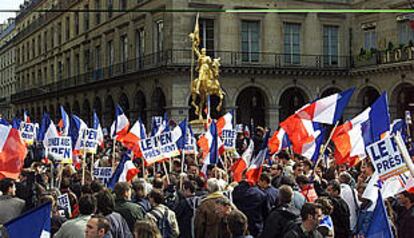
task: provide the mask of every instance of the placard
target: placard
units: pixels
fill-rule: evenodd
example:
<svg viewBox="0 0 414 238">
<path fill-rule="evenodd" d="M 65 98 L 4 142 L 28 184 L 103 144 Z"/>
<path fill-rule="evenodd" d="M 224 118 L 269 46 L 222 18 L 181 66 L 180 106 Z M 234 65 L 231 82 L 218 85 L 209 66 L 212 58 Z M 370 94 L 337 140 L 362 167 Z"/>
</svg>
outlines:
<svg viewBox="0 0 414 238">
<path fill-rule="evenodd" d="M 370 157 L 372 162 L 375 169 L 378 173 L 381 180 L 385 180 L 393 176 L 401 174 L 409 170 L 402 156 L 402 154 L 399 150 L 394 136 L 390 136 L 392 137 L 387 137 L 381 140 L 366 147 L 366 149 Z"/>
<path fill-rule="evenodd" d="M 23 140 L 26 144 L 31 145 L 34 143 L 34 139 L 36 134 L 35 131 L 35 125 L 32 123 L 26 123 L 22 122 L 20 126 L 20 135 Z"/>
<path fill-rule="evenodd" d="M 71 209 L 69 197 L 67 193 L 60 195 L 57 200 L 57 202 L 58 206 L 59 206 L 63 208 L 68 212 L 70 218 L 71 216 Z"/>
<path fill-rule="evenodd" d="M 48 154 L 51 155 L 56 162 L 67 163 L 72 163 L 72 141 L 70 137 L 63 136 L 61 137 L 55 137 L 49 138 L 47 142 Z"/>
<path fill-rule="evenodd" d="M 103 184 L 107 184 L 111 178 L 112 176 L 112 171 L 113 173 L 112 167 L 94 167 L 93 174 L 94 178 L 96 178 L 100 180 Z"/>
<path fill-rule="evenodd" d="M 89 128 L 87 129 L 82 130 L 81 135 L 80 148 L 83 154 L 84 150 L 86 153 L 95 154 L 97 153 L 98 142 L 97 137 L 98 137 L 98 133 L 96 129 Z"/>
<path fill-rule="evenodd" d="M 151 164 L 165 158 L 170 158 L 179 155 L 179 151 L 177 145 L 173 140 L 171 132 L 165 132 L 160 135 L 151 137 L 146 139 L 139 140 L 139 145 L 142 152 L 143 156 L 147 163 L 147 164 Z"/>
<path fill-rule="evenodd" d="M 224 149 L 227 150 L 235 150 L 236 146 L 236 137 L 237 135 L 235 130 L 222 129 L 222 135 L 221 137 L 224 145 Z"/>
</svg>

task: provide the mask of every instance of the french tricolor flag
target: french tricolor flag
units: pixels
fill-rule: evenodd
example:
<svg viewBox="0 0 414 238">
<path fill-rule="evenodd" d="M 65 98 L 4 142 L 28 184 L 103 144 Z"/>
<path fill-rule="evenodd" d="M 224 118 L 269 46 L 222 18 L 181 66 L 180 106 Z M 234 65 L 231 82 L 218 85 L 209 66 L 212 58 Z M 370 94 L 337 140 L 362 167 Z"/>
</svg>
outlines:
<svg viewBox="0 0 414 238">
<path fill-rule="evenodd" d="M 287 148 L 290 146 L 290 142 L 287 134 L 282 127 L 279 130 L 274 132 L 273 136 L 270 138 L 268 143 L 269 153 L 272 154 L 278 153 L 283 149 Z"/>
<path fill-rule="evenodd" d="M 79 155 L 81 150 L 83 149 L 80 144 L 81 144 L 82 137 L 83 135 L 83 131 L 88 129 L 88 127 L 87 125 L 82 119 L 75 115 L 72 115 L 72 119 L 70 125 L 70 136 L 72 140 L 72 146 L 73 154 L 75 155 Z"/>
<path fill-rule="evenodd" d="M 228 112 L 223 116 L 218 119 L 216 123 L 217 128 L 219 136 L 221 136 L 223 130 L 233 130 L 233 112 Z"/>
<path fill-rule="evenodd" d="M 142 155 L 140 148 L 138 144 L 141 139 L 145 139 L 146 137 L 146 131 L 145 126 L 142 122 L 140 118 L 139 118 L 127 134 L 122 138 L 122 142 L 125 147 L 133 151 L 135 157 L 141 157 Z"/>
<path fill-rule="evenodd" d="M 25 109 L 23 117 L 25 123 L 31 123 L 30 117 L 29 117 L 27 112 Z"/>
<path fill-rule="evenodd" d="M 300 118 L 297 114 L 293 114 L 280 124 L 281 128 L 285 131 L 292 145 L 294 152 L 303 156 L 313 161 L 317 159 L 319 155 L 319 150 L 323 140 L 324 130 L 320 124 L 307 119 Z"/>
<path fill-rule="evenodd" d="M 254 144 L 253 140 L 250 139 L 249 145 L 248 147 L 243 153 L 240 159 L 236 161 L 231 170 L 233 171 L 233 180 L 236 182 L 240 182 L 242 179 L 242 174 L 245 169 L 247 169 L 250 164 L 253 155 L 254 149 Z"/>
<path fill-rule="evenodd" d="M 176 144 L 178 149 L 182 151 L 184 149 L 188 139 L 188 124 L 187 119 L 185 119 L 171 131 L 173 140 Z"/>
<path fill-rule="evenodd" d="M 250 163 L 246 173 L 246 177 L 247 181 L 251 184 L 253 184 L 257 183 L 259 179 L 262 172 L 262 165 L 265 160 L 269 155 L 267 146 L 270 132 L 267 132 L 263 140 L 263 142 L 259 151 L 255 157 L 256 158 L 252 159 Z"/>
<path fill-rule="evenodd" d="M 121 182 L 129 182 L 140 172 L 138 168 L 135 166 L 130 156 L 128 153 L 124 153 L 121 160 L 111 178 L 109 182 L 108 183 L 108 188 L 114 189 L 116 183 Z"/>
<path fill-rule="evenodd" d="M 130 124 L 128 119 L 124 113 L 122 109 L 118 104 L 116 107 L 115 116 L 115 120 L 111 126 L 111 137 L 112 139 L 116 139 L 118 141 L 122 141 L 122 137 L 126 135 L 128 132 L 128 131 Z"/>
<path fill-rule="evenodd" d="M 104 145 L 104 137 L 102 128 L 98 117 L 96 112 L 94 110 L 93 115 L 93 129 L 96 129 L 97 131 L 97 139 L 100 146 L 103 147 Z"/>
<path fill-rule="evenodd" d="M 67 136 L 69 135 L 70 125 L 70 118 L 69 116 L 64 109 L 63 105 L 62 107 L 61 105 L 60 108 L 62 119 L 59 121 L 58 126 L 59 127 L 61 131 L 61 135 L 63 136 Z"/>
<path fill-rule="evenodd" d="M 42 141 L 45 148 L 47 149 L 48 140 L 49 138 L 58 137 L 59 135 L 57 130 L 56 127 L 51 119 L 50 120 L 49 114 L 45 113 L 44 112 L 41 123 L 37 139 L 38 141 Z"/>
<path fill-rule="evenodd" d="M 335 146 L 335 159 L 338 164 L 349 163 L 354 166 L 358 161 L 366 157 L 365 147 L 383 138 L 390 130 L 390 123 L 387 99 L 387 94 L 384 92 L 372 105 L 357 116 L 351 120 L 346 122 L 342 125 L 338 126 L 333 133 L 332 140 Z"/>
<path fill-rule="evenodd" d="M 296 112 L 297 116 L 303 119 L 307 119 L 315 122 L 333 125 L 340 119 L 355 89 L 354 87 L 343 92 L 334 94 L 315 101 L 311 103 L 304 106 Z"/>
<path fill-rule="evenodd" d="M 152 125 L 151 136 L 157 136 L 162 134 L 163 132 L 168 131 L 169 131 L 168 124 L 168 115 L 169 114 L 165 113 L 163 118 L 159 116 L 152 117 Z"/>
<path fill-rule="evenodd" d="M 219 137 L 218 136 L 216 125 L 214 121 L 212 121 L 207 132 L 200 137 L 197 143 L 199 147 L 202 151 L 202 158 L 204 159 L 203 164 L 202 171 L 206 176 L 207 167 L 208 165 L 213 164 L 217 164 L 219 160 L 219 155 L 224 152 L 224 148 L 222 143 Z"/>
<path fill-rule="evenodd" d="M 19 175 L 24 164 L 24 160 L 27 153 L 27 149 L 25 144 L 21 139 L 19 131 L 11 126 L 6 120 L 0 118 L 0 179 L 7 177 L 14 179 L 18 179 Z"/>
</svg>

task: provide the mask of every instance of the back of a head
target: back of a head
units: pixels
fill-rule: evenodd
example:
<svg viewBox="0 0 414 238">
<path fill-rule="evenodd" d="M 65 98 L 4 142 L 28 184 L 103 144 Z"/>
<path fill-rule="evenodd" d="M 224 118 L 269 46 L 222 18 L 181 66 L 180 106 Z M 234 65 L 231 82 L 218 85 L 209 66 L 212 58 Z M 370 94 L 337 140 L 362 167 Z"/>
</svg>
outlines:
<svg viewBox="0 0 414 238">
<path fill-rule="evenodd" d="M 162 238 L 160 231 L 156 225 L 153 221 L 148 219 L 143 219 L 145 220 L 139 220 L 135 223 L 134 230 L 134 236 L 137 238 Z"/>
<path fill-rule="evenodd" d="M 183 182 L 183 186 L 184 190 L 188 190 L 191 192 L 189 193 L 194 193 L 195 191 L 195 186 L 193 182 L 188 180 L 187 180 Z"/>
<path fill-rule="evenodd" d="M 207 180 L 207 190 L 209 193 L 213 193 L 221 190 L 220 189 L 220 188 L 218 180 L 215 178 L 211 178 Z"/>
<path fill-rule="evenodd" d="M 349 185 L 352 179 L 351 175 L 347 172 L 341 172 L 339 176 L 339 181 L 342 183 L 348 184 Z"/>
<path fill-rule="evenodd" d="M 86 195 L 82 195 L 79 200 L 79 210 L 80 214 L 85 215 L 89 215 L 94 213 L 96 209 L 96 201 L 95 197 L 90 194 L 84 194 Z"/>
<path fill-rule="evenodd" d="M 104 185 L 98 180 L 93 180 L 90 185 L 90 187 L 93 193 L 98 193 L 104 189 Z"/>
<path fill-rule="evenodd" d="M 153 181 L 152 186 L 153 184 L 153 188 L 158 189 L 162 189 L 163 187 L 163 180 L 160 178 L 155 178 Z"/>
<path fill-rule="evenodd" d="M 293 190 L 290 186 L 286 185 L 281 185 L 283 186 L 279 187 L 279 198 L 280 204 L 288 204 L 292 201 L 293 197 Z"/>
<path fill-rule="evenodd" d="M 153 200 L 156 204 L 160 204 L 164 202 L 164 196 L 163 192 L 159 189 L 154 189 L 149 193 L 148 197 L 153 199 Z"/>
<path fill-rule="evenodd" d="M 129 184 L 126 182 L 119 182 L 115 185 L 114 190 L 114 192 L 116 196 L 117 199 L 122 198 L 126 195 L 124 194 L 131 189 Z"/>
<path fill-rule="evenodd" d="M 248 225 L 248 220 L 246 216 L 240 211 L 236 209 L 232 211 L 231 211 L 227 218 L 227 225 L 229 230 L 233 237 L 237 237 L 245 235 Z"/>
<path fill-rule="evenodd" d="M 1 191 L 3 195 L 6 195 L 7 194 L 9 189 L 15 184 L 14 180 L 9 178 L 5 178 L 1 180 L 0 181 L 0 191 Z"/>
<path fill-rule="evenodd" d="M 113 195 L 107 190 L 103 190 L 96 194 L 97 204 L 97 209 L 99 213 L 101 213 L 105 216 L 110 214 L 113 212 L 115 204 Z"/>
</svg>

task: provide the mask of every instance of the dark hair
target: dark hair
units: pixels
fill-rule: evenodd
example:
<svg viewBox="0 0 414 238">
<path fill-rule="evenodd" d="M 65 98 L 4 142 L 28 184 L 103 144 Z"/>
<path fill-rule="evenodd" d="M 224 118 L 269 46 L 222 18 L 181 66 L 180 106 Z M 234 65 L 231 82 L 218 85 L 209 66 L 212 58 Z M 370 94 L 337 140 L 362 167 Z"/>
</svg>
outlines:
<svg viewBox="0 0 414 238">
<path fill-rule="evenodd" d="M 407 191 L 403 191 L 401 194 L 409 199 L 411 203 L 414 203 L 414 194 L 411 193 Z"/>
<path fill-rule="evenodd" d="M 192 181 L 187 180 L 183 182 L 183 189 L 187 189 L 190 190 L 191 193 L 194 193 L 195 191 L 195 187 Z"/>
<path fill-rule="evenodd" d="M 63 189 L 67 189 L 69 188 L 71 183 L 70 178 L 64 177 L 61 182 L 60 188 Z"/>
<path fill-rule="evenodd" d="M 112 213 L 114 209 L 115 203 L 113 195 L 107 190 L 103 190 L 96 194 L 97 204 L 97 211 L 103 215 L 106 216 Z"/>
<path fill-rule="evenodd" d="M 293 170 L 297 170 L 295 169 L 299 167 L 303 167 L 303 166 L 302 162 L 298 162 L 294 164 L 292 168 Z"/>
<path fill-rule="evenodd" d="M 90 194 L 84 194 L 86 195 L 82 195 L 79 200 L 79 210 L 80 214 L 85 215 L 89 215 L 95 212 L 96 208 L 96 201 L 95 197 Z"/>
<path fill-rule="evenodd" d="M 134 191 L 138 191 L 145 192 L 145 186 L 143 182 L 139 181 L 135 181 L 132 183 L 132 187 Z"/>
<path fill-rule="evenodd" d="M 280 183 L 282 185 L 287 185 L 293 188 L 294 186 L 295 188 L 296 184 L 293 178 L 289 176 L 282 176 Z"/>
<path fill-rule="evenodd" d="M 290 160 L 290 156 L 288 155 L 286 151 L 281 151 L 281 152 L 277 154 L 277 157 L 281 159 Z"/>
<path fill-rule="evenodd" d="M 296 178 L 296 182 L 298 185 L 305 184 L 305 185 L 310 183 L 310 182 L 309 178 L 304 175 L 300 175 Z"/>
<path fill-rule="evenodd" d="M 303 164 L 303 166 L 307 166 L 311 168 L 313 167 L 313 163 L 308 159 L 306 159 L 302 162 Z"/>
<path fill-rule="evenodd" d="M 333 190 L 337 191 L 339 195 L 341 193 L 341 189 L 340 184 L 337 180 L 330 180 L 328 184 L 328 186 L 331 186 Z"/>
<path fill-rule="evenodd" d="M 93 180 L 90 185 L 90 187 L 93 193 L 97 193 L 103 190 L 104 186 L 99 180 Z"/>
<path fill-rule="evenodd" d="M 93 192 L 91 188 L 90 184 L 85 184 L 81 186 L 81 193 L 84 194 L 92 194 Z"/>
<path fill-rule="evenodd" d="M 154 189 L 149 193 L 148 197 L 153 199 L 155 203 L 159 204 L 163 203 L 164 199 L 164 195 L 162 191 L 158 189 Z"/>
<path fill-rule="evenodd" d="M 91 219 L 96 219 L 98 220 L 97 225 L 97 230 L 104 229 L 104 233 L 106 234 L 110 229 L 111 227 L 110 223 L 107 218 L 99 214 L 96 214 L 91 216 Z"/>
<path fill-rule="evenodd" d="M 248 224 L 248 220 L 247 218 L 241 211 L 237 210 L 232 210 L 228 216 L 227 221 L 227 225 L 229 230 L 233 237 L 246 235 L 245 234 Z"/>
<path fill-rule="evenodd" d="M 262 173 L 260 176 L 259 180 L 262 181 L 266 182 L 268 185 L 271 181 L 270 175 L 269 175 L 266 173 Z"/>
<path fill-rule="evenodd" d="M 160 231 L 157 226 L 152 220 L 148 219 L 143 219 L 145 220 L 138 220 L 135 224 L 134 229 L 134 233 L 135 237 L 144 238 L 160 238 L 162 237 Z"/>
<path fill-rule="evenodd" d="M 333 211 L 333 205 L 331 201 L 327 198 L 325 197 L 321 197 L 317 199 L 316 199 L 315 203 L 319 204 L 321 206 L 322 212 L 322 213 L 326 215 L 330 215 Z"/>
<path fill-rule="evenodd" d="M 13 179 L 9 178 L 5 178 L 1 180 L 0 181 L 0 191 L 4 194 L 2 195 L 6 195 L 9 189 L 15 185 L 15 183 Z"/>
<path fill-rule="evenodd" d="M 153 184 L 153 188 L 158 189 L 162 189 L 163 187 L 163 183 L 162 179 L 158 178 L 155 178 L 153 181 L 152 186 Z"/>
<path fill-rule="evenodd" d="M 291 187 L 286 185 L 283 185 L 279 187 L 279 202 L 282 204 L 286 204 L 291 202 L 293 197 L 293 191 Z"/>
<path fill-rule="evenodd" d="M 302 221 L 304 221 L 308 219 L 308 215 L 316 216 L 316 209 L 321 209 L 321 206 L 319 204 L 313 203 L 305 203 L 302 207 L 301 211 L 301 215 Z"/>
<path fill-rule="evenodd" d="M 126 182 L 119 182 L 115 185 L 114 190 L 114 192 L 117 198 L 123 198 L 126 192 L 130 190 L 131 189 L 130 185 Z"/>
</svg>

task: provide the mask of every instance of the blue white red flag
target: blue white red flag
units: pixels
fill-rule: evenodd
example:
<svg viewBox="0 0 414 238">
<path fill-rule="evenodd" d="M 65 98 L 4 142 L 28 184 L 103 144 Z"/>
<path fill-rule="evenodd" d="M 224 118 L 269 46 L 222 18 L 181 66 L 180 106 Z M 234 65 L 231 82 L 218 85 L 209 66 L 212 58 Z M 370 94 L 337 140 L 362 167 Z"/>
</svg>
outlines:
<svg viewBox="0 0 414 238">
<path fill-rule="evenodd" d="M 140 118 L 139 118 L 127 134 L 122 138 L 122 142 L 125 147 L 134 152 L 134 156 L 137 157 L 142 157 L 142 153 L 138 144 L 141 139 L 145 139 L 146 137 L 146 131 L 145 126 L 142 122 Z"/>
<path fill-rule="evenodd" d="M 267 132 L 264 137 L 263 142 L 258 153 L 257 154 L 250 162 L 249 166 L 246 173 L 246 178 L 249 183 L 256 184 L 259 179 L 262 172 L 262 166 L 267 157 L 269 156 L 268 143 L 270 132 Z"/>
<path fill-rule="evenodd" d="M 393 235 L 385 207 L 382 196 L 380 191 L 378 191 L 378 197 L 375 208 L 373 214 L 372 219 L 365 237 L 372 238 L 393 238 Z"/>
<path fill-rule="evenodd" d="M 47 148 L 49 138 L 58 137 L 59 135 L 57 130 L 56 127 L 53 122 L 50 118 L 48 113 L 44 113 L 42 119 L 40 127 L 39 132 L 37 135 L 37 140 L 43 142 L 44 147 Z"/>
<path fill-rule="evenodd" d="M 122 141 L 122 139 L 128 132 L 128 131 L 130 124 L 128 119 L 124 113 L 122 109 L 119 105 L 116 105 L 115 116 L 115 120 L 112 124 L 110 129 L 111 137 L 112 139 L 116 139 L 118 141 Z"/>
<path fill-rule="evenodd" d="M 109 182 L 108 183 L 108 188 L 114 189 L 116 183 L 121 182 L 130 182 L 139 172 L 139 171 L 133 163 L 131 157 L 127 154 L 129 153 L 124 153 L 119 164 L 118 165 Z"/>
<path fill-rule="evenodd" d="M 81 145 L 81 140 L 85 139 L 83 137 L 82 139 L 83 133 L 83 131 L 87 130 L 88 128 L 87 124 L 80 118 L 76 115 L 72 115 L 70 126 L 70 133 L 69 133 L 72 140 L 72 146 L 73 154 L 75 155 L 79 155 L 81 150 L 82 150 Z"/>
<path fill-rule="evenodd" d="M 60 135 L 64 136 L 68 136 L 69 135 L 70 125 L 70 118 L 69 116 L 64 109 L 63 105 L 62 107 L 61 105 L 60 108 L 62 119 L 59 121 L 58 126 L 60 129 Z"/>
<path fill-rule="evenodd" d="M 96 112 L 94 110 L 93 115 L 93 129 L 96 129 L 97 131 L 97 140 L 100 146 L 103 147 L 104 145 L 104 139 L 103 132 L 98 116 Z"/>
</svg>

